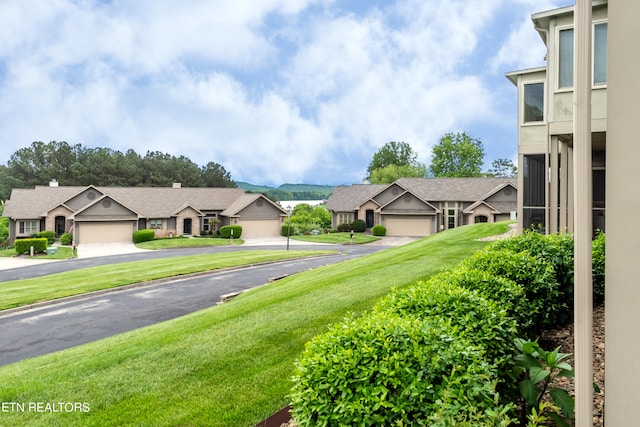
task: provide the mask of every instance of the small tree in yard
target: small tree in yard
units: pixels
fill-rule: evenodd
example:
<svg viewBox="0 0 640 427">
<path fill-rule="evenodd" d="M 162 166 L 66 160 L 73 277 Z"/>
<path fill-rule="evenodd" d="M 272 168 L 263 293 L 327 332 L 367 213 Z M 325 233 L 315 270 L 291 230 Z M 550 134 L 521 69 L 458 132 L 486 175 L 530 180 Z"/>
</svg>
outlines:
<svg viewBox="0 0 640 427">
<path fill-rule="evenodd" d="M 437 145 L 433 147 L 433 157 L 429 169 L 430 173 L 435 177 L 479 177 L 483 176 L 481 169 L 483 163 L 484 153 L 484 149 L 481 141 L 471 137 L 464 132 L 455 134 L 451 133 L 445 134 Z"/>
</svg>

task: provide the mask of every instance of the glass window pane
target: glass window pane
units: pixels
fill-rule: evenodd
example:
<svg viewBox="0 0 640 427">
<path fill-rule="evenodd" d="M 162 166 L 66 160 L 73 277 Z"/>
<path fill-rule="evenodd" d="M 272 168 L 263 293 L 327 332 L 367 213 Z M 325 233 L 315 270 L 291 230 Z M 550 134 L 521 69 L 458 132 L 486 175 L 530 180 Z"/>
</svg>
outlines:
<svg viewBox="0 0 640 427">
<path fill-rule="evenodd" d="M 594 30 L 594 84 L 605 84 L 607 81 L 607 40 L 608 24 L 605 23 L 595 25 Z"/>
<path fill-rule="evenodd" d="M 543 112 L 544 106 L 544 83 L 536 83 L 534 84 L 525 84 L 524 89 L 524 122 L 539 122 L 544 120 Z"/>
<path fill-rule="evenodd" d="M 559 88 L 567 88 L 573 86 L 573 70 L 574 60 L 573 56 L 574 54 L 573 50 L 574 42 L 574 33 L 573 28 L 559 31 Z"/>
</svg>

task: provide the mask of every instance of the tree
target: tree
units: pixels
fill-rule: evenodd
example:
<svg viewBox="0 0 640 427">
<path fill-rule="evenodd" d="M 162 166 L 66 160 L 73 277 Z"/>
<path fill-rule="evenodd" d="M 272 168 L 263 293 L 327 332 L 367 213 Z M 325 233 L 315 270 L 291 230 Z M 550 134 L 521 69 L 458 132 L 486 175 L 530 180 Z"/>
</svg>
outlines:
<svg viewBox="0 0 640 427">
<path fill-rule="evenodd" d="M 229 172 L 227 172 L 223 166 L 214 162 L 208 162 L 201 170 L 202 177 L 204 181 L 204 185 L 208 187 L 236 187 L 236 183 L 232 180 Z"/>
<path fill-rule="evenodd" d="M 478 177 L 483 176 L 481 169 L 483 164 L 484 150 L 482 143 L 479 139 L 475 139 L 464 133 L 447 133 L 442 137 L 437 145 L 433 147 L 433 155 L 429 170 L 434 177 Z"/>
<path fill-rule="evenodd" d="M 402 171 L 416 174 L 423 169 L 426 171 L 424 165 L 417 161 L 417 155 L 408 143 L 392 141 L 387 143 L 379 150 L 375 153 L 367 169 L 367 179 L 371 180 L 375 170 L 383 169 L 388 167 L 394 165 L 398 168 L 395 172 Z"/>
<path fill-rule="evenodd" d="M 373 170 L 369 179 L 371 183 L 380 184 L 391 183 L 400 178 L 407 177 L 414 177 L 421 178 L 426 176 L 426 166 L 421 164 L 417 166 L 403 165 L 400 166 L 393 164 Z"/>
<path fill-rule="evenodd" d="M 507 177 L 511 178 L 516 177 L 518 173 L 518 169 L 511 160 L 502 158 L 498 158 L 492 162 L 491 167 L 487 170 L 487 175 L 493 177 Z"/>
</svg>

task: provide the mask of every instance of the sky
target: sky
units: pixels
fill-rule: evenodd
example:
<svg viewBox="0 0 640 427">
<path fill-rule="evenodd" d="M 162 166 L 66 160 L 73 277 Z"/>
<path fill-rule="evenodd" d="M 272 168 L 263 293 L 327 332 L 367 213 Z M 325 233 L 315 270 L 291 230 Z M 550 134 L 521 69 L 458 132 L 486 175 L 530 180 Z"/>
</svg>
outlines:
<svg viewBox="0 0 640 427">
<path fill-rule="evenodd" d="M 432 148 L 446 132 L 464 132 L 484 143 L 486 168 L 498 157 L 517 161 L 516 88 L 503 76 L 506 72 L 545 65 L 545 47 L 531 22 L 531 14 L 572 4 L 565 0 L 188 0 L 3 0 L 0 5 L 0 164 L 6 164 L 13 153 L 35 141 L 64 141 L 89 147 L 105 147 L 124 152 L 131 149 L 144 156 L 149 150 L 187 157 L 202 167 L 209 162 L 220 163 L 235 181 L 277 186 L 284 183 L 338 185 L 362 182 L 374 153 L 390 140 L 409 143 L 422 163 L 429 164 Z"/>
</svg>

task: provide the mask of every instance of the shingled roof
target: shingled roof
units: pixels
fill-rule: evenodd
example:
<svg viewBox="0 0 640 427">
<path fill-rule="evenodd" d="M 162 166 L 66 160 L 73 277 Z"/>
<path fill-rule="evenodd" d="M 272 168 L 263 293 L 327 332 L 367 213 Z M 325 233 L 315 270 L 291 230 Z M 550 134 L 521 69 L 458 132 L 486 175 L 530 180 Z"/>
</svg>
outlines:
<svg viewBox="0 0 640 427">
<path fill-rule="evenodd" d="M 346 212 L 354 210 L 361 205 L 388 186 L 388 184 L 356 184 L 349 186 L 339 186 L 335 187 L 327 202 L 326 206 L 328 210 L 336 212 Z"/>
<path fill-rule="evenodd" d="M 183 188 L 155 187 L 93 187 L 98 191 L 109 196 L 122 203 L 143 217 L 170 217 L 185 206 L 190 206 L 201 211 L 222 211 L 227 208 L 235 201 L 245 194 L 244 190 L 236 188 L 187 187 Z M 14 189 L 9 200 L 6 201 L 3 216 L 17 219 L 38 218 L 90 187 L 86 186 L 61 186 L 57 187 L 43 186 L 37 186 L 33 189 Z"/>
</svg>

